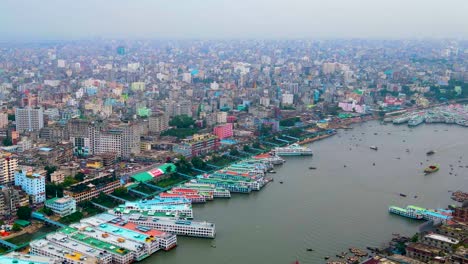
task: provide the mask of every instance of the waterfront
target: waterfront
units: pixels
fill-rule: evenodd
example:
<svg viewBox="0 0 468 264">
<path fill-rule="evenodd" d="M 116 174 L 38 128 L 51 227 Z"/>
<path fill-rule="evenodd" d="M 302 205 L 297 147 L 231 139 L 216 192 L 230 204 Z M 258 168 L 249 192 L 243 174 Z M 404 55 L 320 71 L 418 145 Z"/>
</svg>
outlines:
<svg viewBox="0 0 468 264">
<path fill-rule="evenodd" d="M 310 145 L 315 153 L 313 157 L 292 157 L 271 176 L 276 180 L 261 191 L 246 195 L 235 195 L 230 199 L 217 199 L 204 205 L 195 205 L 194 210 L 195 218 L 205 219 L 217 224 L 217 236 L 215 240 L 179 237 L 179 247 L 169 252 L 161 252 L 142 262 L 189 263 L 289 263 L 297 258 L 302 263 L 324 263 L 323 256 L 332 256 L 351 247 L 380 246 L 391 238 L 391 233 L 413 234 L 420 223 L 387 213 L 388 205 L 404 206 L 411 204 L 434 208 L 454 204 L 447 190 L 468 189 L 467 168 L 459 168 L 468 164 L 468 157 L 464 157 L 459 164 L 458 159 L 468 148 L 465 138 L 467 130 L 459 126 L 436 125 L 424 125 L 411 129 L 405 126 L 381 125 L 374 121 L 361 125 L 354 125 L 354 130 L 340 131 L 336 136 Z M 439 172 L 424 177 L 422 170 L 430 161 L 442 164 Z M 432 148 L 437 154 L 428 157 L 425 153 Z M 454 165 L 454 175 L 449 175 L 449 163 Z M 371 145 L 379 146 L 378 152 L 368 149 Z M 308 170 L 309 165 L 316 166 L 318 170 Z M 400 197 L 399 193 L 406 193 L 408 198 Z M 313 248 L 314 252 L 307 252 L 305 248 Z"/>
</svg>

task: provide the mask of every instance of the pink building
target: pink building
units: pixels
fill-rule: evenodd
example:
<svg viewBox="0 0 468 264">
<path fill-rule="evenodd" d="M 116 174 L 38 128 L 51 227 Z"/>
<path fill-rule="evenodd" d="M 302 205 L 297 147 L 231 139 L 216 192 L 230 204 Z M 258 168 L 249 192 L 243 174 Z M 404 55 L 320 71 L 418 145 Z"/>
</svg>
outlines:
<svg viewBox="0 0 468 264">
<path fill-rule="evenodd" d="M 215 128 L 214 126 L 214 130 L 213 134 L 215 134 L 220 140 L 226 138 L 232 137 L 233 135 L 233 127 L 232 123 L 227 123 L 225 124 L 216 126 Z"/>
</svg>

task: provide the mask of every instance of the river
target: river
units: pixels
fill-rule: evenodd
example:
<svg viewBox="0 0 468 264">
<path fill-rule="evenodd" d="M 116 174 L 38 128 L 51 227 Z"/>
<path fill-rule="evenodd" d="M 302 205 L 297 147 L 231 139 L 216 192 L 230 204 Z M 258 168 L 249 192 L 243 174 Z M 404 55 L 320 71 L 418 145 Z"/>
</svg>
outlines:
<svg viewBox="0 0 468 264">
<path fill-rule="evenodd" d="M 314 157 L 289 157 L 284 165 L 276 167 L 277 174 L 270 174 L 275 180 L 260 191 L 246 195 L 236 194 L 230 199 L 218 199 L 203 205 L 194 205 L 195 219 L 215 222 L 217 229 L 216 239 L 205 239 L 178 237 L 178 247 L 168 252 L 159 252 L 141 263 L 189 264 L 220 264 L 257 263 L 288 264 L 296 260 L 302 263 L 325 263 L 324 256 L 334 256 L 350 247 L 382 246 L 389 241 L 393 232 L 410 236 L 416 232 L 421 223 L 387 213 L 389 204 L 404 207 L 409 204 L 433 208 L 445 207 L 449 204 L 455 204 L 447 190 L 468 190 L 468 134 L 468 130 L 464 127 L 444 125 L 422 125 L 411 129 L 406 126 L 381 125 L 377 121 L 354 125 L 353 130 L 341 131 L 336 135 L 310 145 L 314 152 Z M 442 165 L 440 171 L 424 176 L 422 171 L 430 162 Z M 437 152 L 427 158 L 426 152 L 431 149 Z M 378 151 L 370 150 L 371 145 L 378 146 Z M 449 164 L 453 165 L 454 169 L 451 176 Z M 318 170 L 309 170 L 308 166 L 315 166 Z M 306 248 L 312 248 L 314 252 L 307 252 Z M 406 199 L 398 194 L 407 194 Z"/>
</svg>

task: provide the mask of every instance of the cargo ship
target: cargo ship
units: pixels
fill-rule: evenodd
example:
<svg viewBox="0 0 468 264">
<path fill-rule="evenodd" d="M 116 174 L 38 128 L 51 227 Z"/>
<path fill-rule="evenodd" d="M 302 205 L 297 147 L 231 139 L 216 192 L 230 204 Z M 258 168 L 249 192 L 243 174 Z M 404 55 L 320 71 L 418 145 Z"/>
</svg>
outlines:
<svg viewBox="0 0 468 264">
<path fill-rule="evenodd" d="M 293 144 L 286 147 L 278 147 L 274 149 L 274 153 L 279 156 L 309 156 L 313 155 L 313 153 L 311 149 L 306 147 L 303 147 L 298 144 Z"/>
</svg>

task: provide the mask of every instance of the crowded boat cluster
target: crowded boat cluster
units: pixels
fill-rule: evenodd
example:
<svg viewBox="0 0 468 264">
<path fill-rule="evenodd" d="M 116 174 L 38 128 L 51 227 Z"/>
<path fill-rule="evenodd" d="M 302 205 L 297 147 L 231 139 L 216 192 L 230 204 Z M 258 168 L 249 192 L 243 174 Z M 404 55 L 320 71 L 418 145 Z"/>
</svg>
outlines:
<svg viewBox="0 0 468 264">
<path fill-rule="evenodd" d="M 406 123 L 411 127 L 417 126 L 423 123 L 437 123 L 456 124 L 462 126 L 468 127 L 468 105 L 454 104 L 440 106 L 429 109 L 412 111 L 413 112 L 407 112 L 402 115 L 398 117 L 393 119 L 389 118 L 384 119 L 384 121 L 389 122 L 391 121 L 394 124 L 401 124 Z"/>
<path fill-rule="evenodd" d="M 464 192 L 459 190 L 454 192 L 453 192 L 451 196 L 451 199 L 455 201 L 460 202 L 468 201 L 468 192 Z"/>
</svg>

